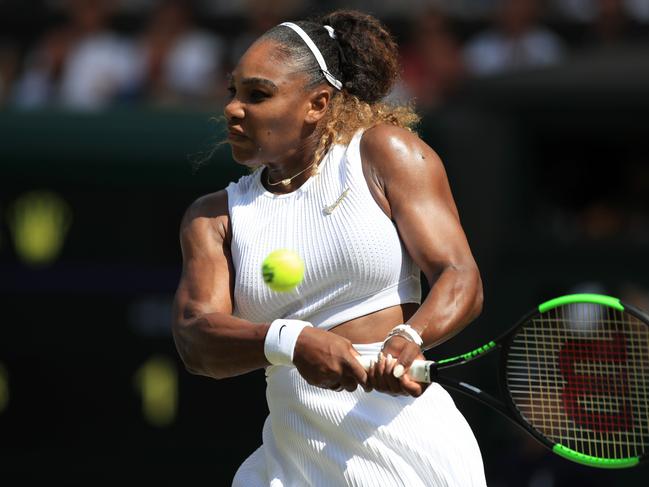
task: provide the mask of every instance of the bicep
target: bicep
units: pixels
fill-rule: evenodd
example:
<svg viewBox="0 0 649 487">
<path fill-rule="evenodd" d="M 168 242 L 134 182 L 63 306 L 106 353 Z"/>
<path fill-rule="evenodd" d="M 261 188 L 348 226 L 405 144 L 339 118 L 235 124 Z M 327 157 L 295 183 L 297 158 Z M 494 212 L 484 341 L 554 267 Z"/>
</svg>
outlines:
<svg viewBox="0 0 649 487">
<path fill-rule="evenodd" d="M 213 202 L 202 202 L 198 201 L 187 211 L 181 225 L 180 236 L 183 264 L 181 279 L 176 293 L 174 305 L 175 321 L 179 323 L 204 314 L 219 312 L 231 314 L 233 307 L 233 290 L 234 272 L 229 248 L 228 233 L 227 202 L 224 210 L 221 204 L 215 206 Z"/>
<path fill-rule="evenodd" d="M 446 267 L 476 267 L 462 226 L 443 165 L 437 154 L 426 144 L 413 134 L 398 134 L 392 137 L 382 137 L 382 147 L 376 148 L 383 153 L 378 168 L 392 216 L 404 244 L 408 252 L 430 281 Z"/>
<path fill-rule="evenodd" d="M 429 280 L 444 267 L 474 264 L 466 237 L 460 222 L 456 207 L 451 194 L 446 177 L 440 163 L 438 167 L 429 167 L 419 176 L 413 176 L 414 181 L 407 180 L 387 194 L 393 212 L 393 216 L 405 246 L 410 254 L 424 272 Z"/>
</svg>

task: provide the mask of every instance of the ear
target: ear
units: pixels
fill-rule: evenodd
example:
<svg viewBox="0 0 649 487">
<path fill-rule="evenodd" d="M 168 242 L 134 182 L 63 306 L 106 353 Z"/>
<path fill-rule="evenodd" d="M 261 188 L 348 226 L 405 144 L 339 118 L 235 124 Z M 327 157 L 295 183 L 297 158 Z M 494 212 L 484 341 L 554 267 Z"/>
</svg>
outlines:
<svg viewBox="0 0 649 487">
<path fill-rule="evenodd" d="M 332 94 L 330 90 L 325 88 L 319 88 L 321 89 L 314 90 L 309 97 L 308 109 L 305 116 L 305 122 L 312 124 L 316 123 L 323 118 L 327 111 Z"/>
</svg>

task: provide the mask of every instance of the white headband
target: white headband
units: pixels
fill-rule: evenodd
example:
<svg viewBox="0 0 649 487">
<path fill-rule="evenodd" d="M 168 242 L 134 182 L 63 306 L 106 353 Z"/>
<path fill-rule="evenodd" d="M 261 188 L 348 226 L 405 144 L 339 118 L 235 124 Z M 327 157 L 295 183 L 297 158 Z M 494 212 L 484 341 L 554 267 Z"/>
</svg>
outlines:
<svg viewBox="0 0 649 487">
<path fill-rule="evenodd" d="M 280 23 L 281 26 L 287 26 L 296 32 L 302 39 L 313 54 L 320 67 L 320 68 L 328 82 L 340 91 L 342 88 L 342 83 L 333 76 L 328 70 L 324 59 L 319 49 L 304 30 L 296 24 L 289 22 Z M 335 35 L 332 26 L 324 26 L 331 38 L 335 39 Z"/>
</svg>

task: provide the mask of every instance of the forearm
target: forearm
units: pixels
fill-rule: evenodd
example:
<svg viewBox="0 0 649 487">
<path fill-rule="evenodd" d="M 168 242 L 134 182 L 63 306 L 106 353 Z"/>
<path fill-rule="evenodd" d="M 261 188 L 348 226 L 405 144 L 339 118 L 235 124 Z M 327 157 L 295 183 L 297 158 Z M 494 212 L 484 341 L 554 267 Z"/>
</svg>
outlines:
<svg viewBox="0 0 649 487">
<path fill-rule="evenodd" d="M 192 373 L 219 379 L 243 374 L 269 365 L 264 353 L 264 340 L 270 324 L 257 324 L 222 313 L 211 313 L 176 321 L 173 326 L 173 333 L 177 349 L 187 369 Z"/>
<path fill-rule="evenodd" d="M 430 291 L 422 304 L 415 314 L 408 320 L 408 324 L 418 331 L 422 337 L 426 349 L 436 346 L 450 338 L 460 331 L 480 314 L 483 300 L 482 285 L 478 269 L 473 265 L 464 266 L 447 266 L 432 285 Z"/>
</svg>

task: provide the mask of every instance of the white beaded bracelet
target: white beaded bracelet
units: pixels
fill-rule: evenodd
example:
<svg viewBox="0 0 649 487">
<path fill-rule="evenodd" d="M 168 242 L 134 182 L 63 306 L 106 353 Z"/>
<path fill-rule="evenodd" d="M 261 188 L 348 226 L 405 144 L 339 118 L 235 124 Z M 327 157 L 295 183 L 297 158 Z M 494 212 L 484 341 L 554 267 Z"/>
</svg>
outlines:
<svg viewBox="0 0 649 487">
<path fill-rule="evenodd" d="M 421 348 L 423 345 L 423 340 L 417 331 L 408 324 L 399 324 L 390 331 L 385 339 L 383 343 L 384 345 L 388 340 L 394 336 L 400 336 L 416 344 Z"/>
<path fill-rule="evenodd" d="M 277 319 L 272 322 L 265 337 L 264 348 L 264 353 L 268 361 L 274 365 L 292 365 L 295 346 L 299 335 L 304 328 L 314 326 L 310 323 L 305 321 L 285 319 Z"/>
</svg>

